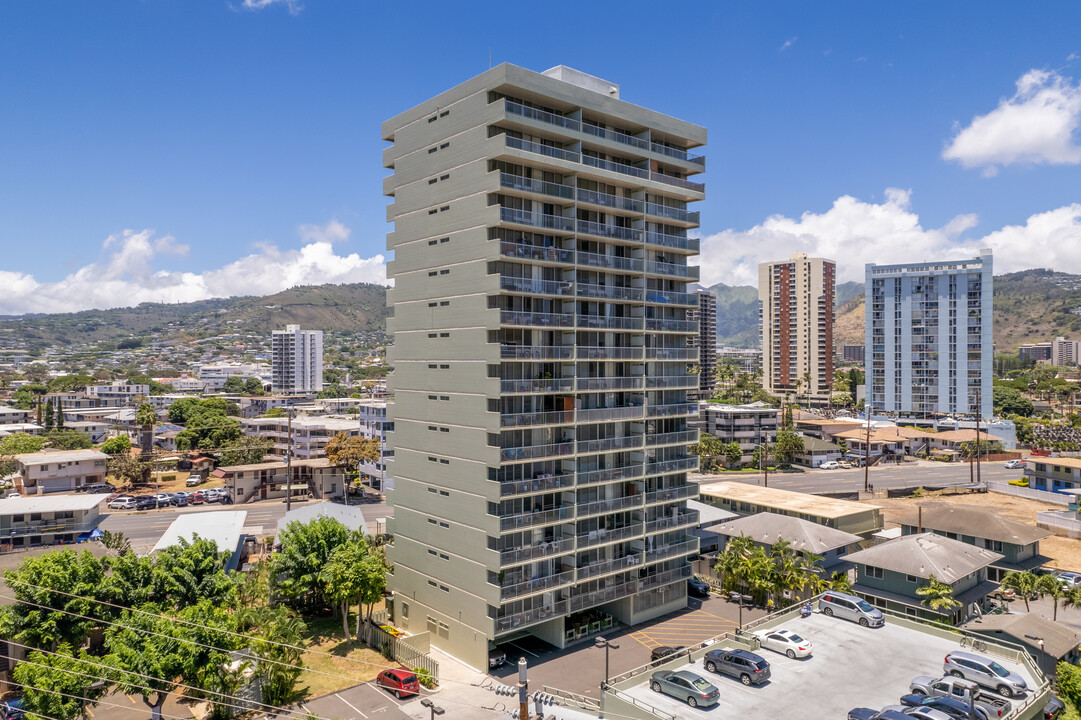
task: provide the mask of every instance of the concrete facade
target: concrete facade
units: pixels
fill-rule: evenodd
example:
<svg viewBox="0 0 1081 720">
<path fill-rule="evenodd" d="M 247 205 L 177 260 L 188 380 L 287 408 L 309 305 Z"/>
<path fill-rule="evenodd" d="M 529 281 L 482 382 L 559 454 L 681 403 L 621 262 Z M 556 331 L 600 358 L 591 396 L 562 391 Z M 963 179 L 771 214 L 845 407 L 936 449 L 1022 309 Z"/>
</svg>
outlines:
<svg viewBox="0 0 1081 720">
<path fill-rule="evenodd" d="M 316 330 L 301 330 L 298 325 L 287 325 L 284 331 L 272 331 L 272 390 L 277 393 L 314 393 L 323 390 L 323 332 Z"/>
<path fill-rule="evenodd" d="M 827 405 L 832 391 L 834 352 L 833 337 L 836 291 L 836 262 L 822 258 L 808 258 L 805 253 L 794 253 L 788 261 L 760 263 L 758 284 L 763 371 L 762 383 L 765 390 L 776 396 L 795 395 L 812 405 Z"/>
<path fill-rule="evenodd" d="M 69 451 L 46 451 L 15 456 L 18 476 L 15 482 L 15 490 L 25 495 L 59 492 L 69 492 L 87 486 L 105 482 L 108 455 L 94 450 L 71 450 Z"/>
<path fill-rule="evenodd" d="M 394 622 L 412 632 L 431 631 L 431 643 L 475 667 L 486 667 L 488 645 L 530 633 L 562 647 L 568 628 L 586 612 L 605 612 L 631 624 L 684 606 L 689 557 L 699 544 L 688 532 L 698 517 L 683 506 L 697 491 L 686 479 L 698 462 L 686 449 L 698 436 L 687 424 L 698 410 L 686 397 L 699 386 L 688 366 L 697 363 L 698 351 L 688 345 L 699 329 L 687 316 L 699 303 L 687 286 L 698 279 L 698 268 L 688 264 L 700 244 L 687 233 L 700 223 L 688 204 L 704 198 L 704 186 L 686 177 L 704 171 L 704 159 L 687 151 L 706 143 L 705 129 L 617 99 L 610 84 L 561 67 L 543 75 L 504 63 L 385 122 L 384 193 L 393 198 L 386 215 L 395 227 L 388 235 L 391 317 L 387 330 L 393 333 L 389 445 L 394 455 L 392 576 Z"/>
<path fill-rule="evenodd" d="M 882 266 L 871 263 L 866 266 L 865 289 L 865 327 L 866 373 L 870 404 L 875 410 L 917 414 L 951 413 L 975 415 L 978 409 L 983 418 L 992 415 L 992 321 L 993 264 L 991 250 L 984 250 L 979 257 L 962 261 L 943 261 Z"/>
<path fill-rule="evenodd" d="M 699 404 L 698 426 L 700 430 L 716 436 L 721 443 L 738 442 L 743 453 L 740 462 L 749 462 L 756 447 L 764 442 L 775 443 L 780 423 L 778 409 L 753 405 L 732 405 L 704 402 Z"/>
<path fill-rule="evenodd" d="M 716 297 L 709 291 L 703 290 L 696 293 L 698 300 L 698 308 L 688 312 L 688 318 L 699 321 L 699 334 L 691 339 L 691 344 L 699 350 L 698 364 L 699 368 L 699 388 L 697 399 L 708 400 L 712 398 L 716 383 L 717 352 L 716 343 Z"/>
</svg>

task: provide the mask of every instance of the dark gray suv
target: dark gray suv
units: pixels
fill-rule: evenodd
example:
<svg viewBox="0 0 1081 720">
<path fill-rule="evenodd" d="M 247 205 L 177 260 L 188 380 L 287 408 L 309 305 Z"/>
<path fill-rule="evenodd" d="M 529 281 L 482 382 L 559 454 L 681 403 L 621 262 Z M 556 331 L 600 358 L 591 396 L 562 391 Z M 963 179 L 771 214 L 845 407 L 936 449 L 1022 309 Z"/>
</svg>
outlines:
<svg viewBox="0 0 1081 720">
<path fill-rule="evenodd" d="M 728 649 L 708 651 L 702 660 L 707 671 L 739 678 L 744 685 L 759 684 L 769 679 L 771 674 L 769 663 L 761 656 L 744 650 Z"/>
</svg>

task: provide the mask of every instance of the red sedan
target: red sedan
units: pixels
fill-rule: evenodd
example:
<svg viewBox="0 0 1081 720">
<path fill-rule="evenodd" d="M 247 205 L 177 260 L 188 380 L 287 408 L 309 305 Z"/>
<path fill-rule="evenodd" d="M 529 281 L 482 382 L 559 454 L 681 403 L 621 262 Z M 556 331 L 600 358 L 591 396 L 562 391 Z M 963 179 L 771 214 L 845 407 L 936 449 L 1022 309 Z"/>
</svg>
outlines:
<svg viewBox="0 0 1081 720">
<path fill-rule="evenodd" d="M 420 690 L 419 680 L 414 672 L 403 667 L 401 668 L 383 671 L 377 676 L 376 682 L 379 686 L 387 689 L 397 698 L 419 694 Z"/>
</svg>

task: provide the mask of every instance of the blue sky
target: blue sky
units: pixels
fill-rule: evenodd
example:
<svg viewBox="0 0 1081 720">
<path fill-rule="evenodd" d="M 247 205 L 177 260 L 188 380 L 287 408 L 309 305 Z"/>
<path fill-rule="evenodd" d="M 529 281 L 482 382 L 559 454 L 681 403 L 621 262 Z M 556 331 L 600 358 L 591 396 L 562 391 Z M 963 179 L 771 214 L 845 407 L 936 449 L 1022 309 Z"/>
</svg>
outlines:
<svg viewBox="0 0 1081 720">
<path fill-rule="evenodd" d="M 984 243 L 994 246 L 999 270 L 1048 265 L 1081 273 L 1081 3 L 956 2 L 952 3 L 377 3 L 310 0 L 118 0 L 58 2 L 0 4 L 0 287 L 0 313 L 62 310 L 224 294 L 272 292 L 292 283 L 381 279 L 386 245 L 379 122 L 502 61 L 540 71 L 562 63 L 619 83 L 623 98 L 709 127 L 707 200 L 702 204 L 703 281 L 749 284 L 755 263 L 797 250 L 836 256 L 842 280 L 862 277 L 862 263 L 970 253 Z"/>
</svg>

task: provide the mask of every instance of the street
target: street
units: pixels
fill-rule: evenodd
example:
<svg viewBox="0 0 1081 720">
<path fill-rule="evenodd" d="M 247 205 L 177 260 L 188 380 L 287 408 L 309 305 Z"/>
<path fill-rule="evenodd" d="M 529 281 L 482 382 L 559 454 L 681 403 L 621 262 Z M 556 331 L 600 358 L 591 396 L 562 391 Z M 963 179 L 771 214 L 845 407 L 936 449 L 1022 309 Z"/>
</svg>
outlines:
<svg viewBox="0 0 1081 720">
<path fill-rule="evenodd" d="M 960 485 L 970 483 L 970 472 L 968 463 L 942 463 L 921 461 L 899 465 L 874 466 L 869 469 L 869 482 L 875 490 L 927 486 Z M 864 489 L 864 468 L 833 470 L 805 469 L 801 472 L 791 473 L 778 472 L 769 474 L 768 487 L 800 492 L 813 493 L 838 492 L 856 492 Z M 759 485 L 763 484 L 763 475 L 759 473 L 717 473 L 713 474 L 692 474 L 690 480 L 701 483 L 735 481 Z M 1003 461 L 981 463 L 980 473 L 982 481 L 993 480 L 1002 482 L 1023 478 L 1023 471 L 1019 469 L 1006 470 Z"/>
</svg>

